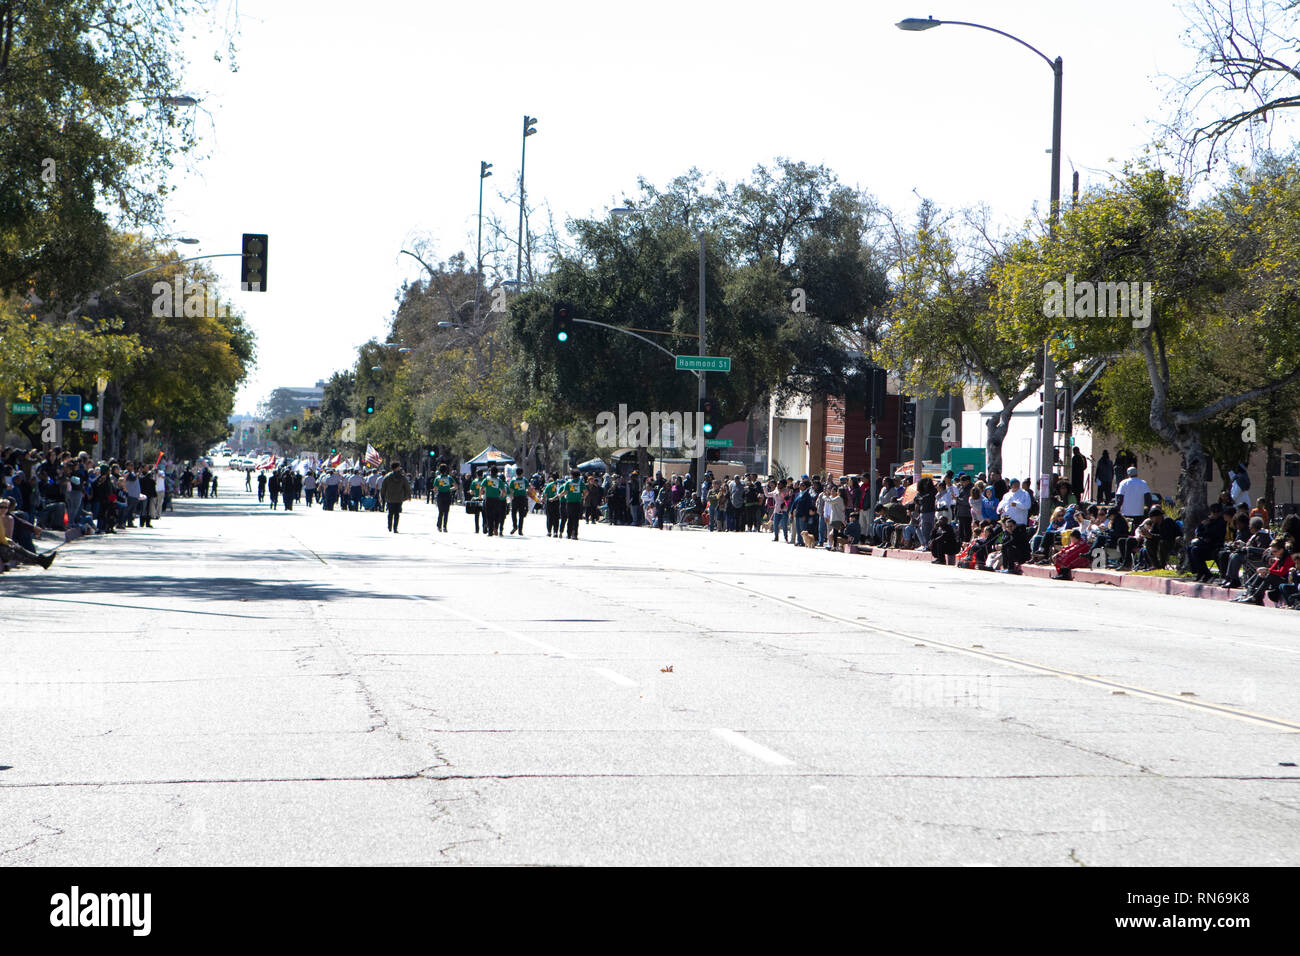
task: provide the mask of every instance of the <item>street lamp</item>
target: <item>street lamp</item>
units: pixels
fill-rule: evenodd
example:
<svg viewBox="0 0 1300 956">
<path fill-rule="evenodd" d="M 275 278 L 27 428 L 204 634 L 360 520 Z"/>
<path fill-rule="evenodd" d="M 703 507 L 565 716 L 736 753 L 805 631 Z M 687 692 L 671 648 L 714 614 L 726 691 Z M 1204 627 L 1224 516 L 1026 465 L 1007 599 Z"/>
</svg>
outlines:
<svg viewBox="0 0 1300 956">
<path fill-rule="evenodd" d="M 483 181 L 493 173 L 489 172 L 494 164 L 484 161 L 480 161 L 480 180 L 478 214 L 478 234 L 476 268 L 476 288 L 474 312 L 474 316 L 476 323 L 479 316 L 482 282 L 482 229 Z M 521 182 L 522 180 L 522 167 L 521 169 Z"/>
<path fill-rule="evenodd" d="M 1052 69 L 1054 78 L 1051 184 L 1049 229 L 1051 238 L 1056 238 L 1059 214 L 1061 159 L 1063 60 L 1059 56 L 1053 59 L 1020 38 L 1001 30 L 972 22 L 929 19 L 907 18 L 895 24 L 899 29 L 909 32 L 919 32 L 943 25 L 966 26 L 991 32 L 1015 41 L 1040 57 Z M 1039 529 L 1045 528 L 1050 520 L 1050 485 L 1054 461 L 1055 411 L 1055 367 L 1050 351 L 1050 342 L 1045 342 L 1043 349 L 1043 388 L 1042 421 L 1040 432 L 1040 464 Z"/>
<path fill-rule="evenodd" d="M 525 200 L 524 174 L 526 151 L 526 139 L 537 132 L 534 124 L 538 122 L 537 118 L 524 115 L 521 154 L 520 191 L 520 208 L 518 234 L 517 264 L 515 278 L 517 284 L 521 283 L 522 279 L 521 275 L 523 252 L 523 235 Z"/>
<path fill-rule="evenodd" d="M 98 406 L 100 418 L 98 422 L 96 431 L 97 439 L 95 446 L 95 462 L 97 463 L 102 460 L 102 455 L 104 428 L 104 396 L 109 380 L 107 376 L 99 375 L 96 380 L 98 395 Z"/>
</svg>

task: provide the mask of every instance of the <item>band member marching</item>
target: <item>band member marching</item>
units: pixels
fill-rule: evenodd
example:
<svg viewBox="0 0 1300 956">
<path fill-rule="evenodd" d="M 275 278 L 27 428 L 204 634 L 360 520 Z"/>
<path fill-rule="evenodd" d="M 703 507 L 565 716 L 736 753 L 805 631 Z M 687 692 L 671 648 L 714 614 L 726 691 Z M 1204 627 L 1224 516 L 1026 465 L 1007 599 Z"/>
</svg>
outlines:
<svg viewBox="0 0 1300 956">
<path fill-rule="evenodd" d="M 453 489 L 453 481 L 448 472 L 447 464 L 440 464 L 436 475 L 430 483 L 434 494 L 438 512 L 437 523 L 437 531 L 448 532 L 448 515 L 452 499 Z"/>
</svg>

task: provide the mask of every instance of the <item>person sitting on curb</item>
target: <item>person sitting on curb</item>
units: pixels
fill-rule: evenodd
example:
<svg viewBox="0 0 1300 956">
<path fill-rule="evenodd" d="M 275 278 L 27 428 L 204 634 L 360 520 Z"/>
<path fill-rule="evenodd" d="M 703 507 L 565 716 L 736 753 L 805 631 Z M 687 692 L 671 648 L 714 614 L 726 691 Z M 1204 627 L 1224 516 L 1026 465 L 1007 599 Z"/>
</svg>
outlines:
<svg viewBox="0 0 1300 956">
<path fill-rule="evenodd" d="M 56 556 L 55 551 L 41 555 L 21 546 L 11 538 L 14 533 L 14 519 L 11 514 L 12 500 L 8 498 L 0 498 L 0 570 L 9 563 L 28 564 L 39 564 L 45 569 L 49 568 Z"/>
<path fill-rule="evenodd" d="M 1076 530 L 1066 530 L 1062 537 L 1063 546 L 1052 558 L 1056 571 L 1053 580 L 1072 580 L 1071 570 L 1087 568 L 1090 562 L 1090 546 L 1086 539 Z"/>
<path fill-rule="evenodd" d="M 1030 555 L 1030 548 L 1027 528 L 1019 523 L 1010 515 L 1003 519 L 1004 534 L 1001 543 L 1001 560 L 1000 573 L 1022 574 L 1020 565 L 1027 561 Z"/>
<path fill-rule="evenodd" d="M 936 520 L 936 524 L 931 537 L 929 550 L 933 556 L 932 564 L 955 565 L 960 546 L 956 531 L 947 516 L 941 515 Z"/>
<path fill-rule="evenodd" d="M 1176 522 L 1166 517 L 1162 508 L 1153 505 L 1149 511 L 1149 516 L 1137 528 L 1136 534 L 1142 545 L 1144 563 L 1153 570 L 1163 570 L 1167 565 L 1170 556 L 1180 536 L 1181 532 Z"/>
<path fill-rule="evenodd" d="M 1239 537 L 1228 545 L 1221 551 L 1217 560 L 1218 566 L 1224 571 L 1220 585 L 1231 589 L 1240 588 L 1242 584 L 1240 575 L 1243 564 L 1248 560 L 1260 560 L 1265 556 L 1272 539 L 1262 517 L 1257 516 L 1249 519 L 1248 536 L 1243 539 Z"/>
<path fill-rule="evenodd" d="M 1293 559 L 1282 540 L 1274 540 L 1269 547 L 1269 565 L 1257 567 L 1259 581 L 1252 589 L 1230 600 L 1237 603 L 1251 603 L 1262 606 L 1266 592 L 1278 605 L 1283 604 L 1282 586 L 1288 583 L 1291 573 L 1295 566 Z"/>
</svg>

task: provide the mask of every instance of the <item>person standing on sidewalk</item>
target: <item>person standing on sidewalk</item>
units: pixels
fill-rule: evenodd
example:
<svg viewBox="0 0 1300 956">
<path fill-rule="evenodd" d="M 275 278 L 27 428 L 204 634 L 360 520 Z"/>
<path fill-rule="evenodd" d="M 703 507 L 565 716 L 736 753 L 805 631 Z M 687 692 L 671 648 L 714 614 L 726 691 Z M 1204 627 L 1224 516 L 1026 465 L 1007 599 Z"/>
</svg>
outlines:
<svg viewBox="0 0 1300 956">
<path fill-rule="evenodd" d="M 438 471 L 432 480 L 431 485 L 438 511 L 437 523 L 436 527 L 439 532 L 448 532 L 448 516 L 452 501 L 453 493 L 453 482 L 448 472 L 448 467 L 445 463 L 438 466 Z"/>
<path fill-rule="evenodd" d="M 388 532 L 397 533 L 403 503 L 412 497 L 411 485 L 399 462 L 392 462 L 389 473 L 383 478 L 379 488 L 379 494 L 386 506 Z"/>
</svg>

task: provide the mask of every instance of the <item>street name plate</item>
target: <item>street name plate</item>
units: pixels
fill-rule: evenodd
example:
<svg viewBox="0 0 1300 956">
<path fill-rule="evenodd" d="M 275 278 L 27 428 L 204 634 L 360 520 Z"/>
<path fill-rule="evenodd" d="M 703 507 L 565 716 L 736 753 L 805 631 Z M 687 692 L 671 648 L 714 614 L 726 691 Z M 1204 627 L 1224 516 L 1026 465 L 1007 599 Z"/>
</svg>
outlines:
<svg viewBox="0 0 1300 956">
<path fill-rule="evenodd" d="M 705 439 L 705 446 L 711 448 L 728 448 L 733 447 L 733 439 Z"/>
<path fill-rule="evenodd" d="M 28 402 L 10 402 L 10 411 L 12 414 L 29 415 L 34 415 L 38 413 L 38 408 L 34 403 Z"/>
<path fill-rule="evenodd" d="M 715 372 L 730 372 L 732 360 L 728 357 L 675 355 L 676 365 L 676 370 Z"/>
</svg>

